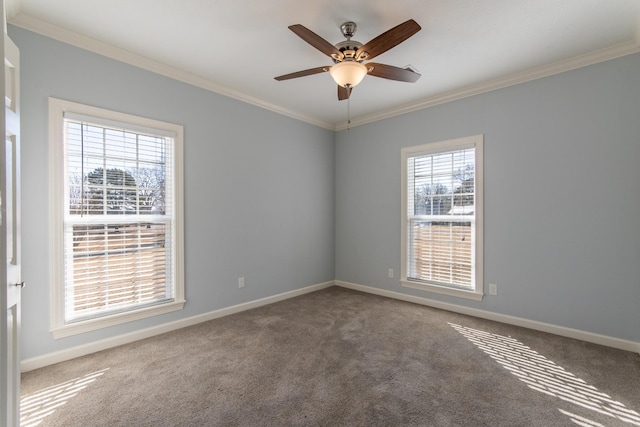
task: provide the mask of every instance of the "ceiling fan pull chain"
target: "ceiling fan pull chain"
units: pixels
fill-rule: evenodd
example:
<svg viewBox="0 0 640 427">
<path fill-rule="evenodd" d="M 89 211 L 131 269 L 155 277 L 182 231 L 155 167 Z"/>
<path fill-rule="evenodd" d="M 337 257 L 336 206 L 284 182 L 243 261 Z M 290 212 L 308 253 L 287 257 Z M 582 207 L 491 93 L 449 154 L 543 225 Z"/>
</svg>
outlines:
<svg viewBox="0 0 640 427">
<path fill-rule="evenodd" d="M 350 98 L 352 97 L 348 97 L 347 100 L 347 132 L 349 132 L 350 128 L 351 121 L 350 118 Z"/>
</svg>

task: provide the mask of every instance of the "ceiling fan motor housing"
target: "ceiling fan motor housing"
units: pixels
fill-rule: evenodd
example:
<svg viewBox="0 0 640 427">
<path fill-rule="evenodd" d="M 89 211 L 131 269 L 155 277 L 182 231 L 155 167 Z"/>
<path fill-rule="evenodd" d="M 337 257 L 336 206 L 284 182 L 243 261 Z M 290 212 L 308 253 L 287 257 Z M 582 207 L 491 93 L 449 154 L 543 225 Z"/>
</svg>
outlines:
<svg viewBox="0 0 640 427">
<path fill-rule="evenodd" d="M 347 60 L 354 59 L 356 51 L 364 44 L 354 40 L 346 40 L 336 44 L 335 46 L 339 51 L 343 53 L 345 59 Z M 333 59 L 336 63 L 341 61 L 334 57 Z"/>
<path fill-rule="evenodd" d="M 343 53 L 345 59 L 340 59 L 336 57 L 333 57 L 333 61 L 337 63 L 343 60 L 354 60 L 356 51 L 360 48 L 363 44 L 357 41 L 351 39 L 354 35 L 357 29 L 356 23 L 352 21 L 348 21 L 343 23 L 340 27 L 343 35 L 347 40 L 340 42 L 335 45 L 336 49 Z"/>
</svg>

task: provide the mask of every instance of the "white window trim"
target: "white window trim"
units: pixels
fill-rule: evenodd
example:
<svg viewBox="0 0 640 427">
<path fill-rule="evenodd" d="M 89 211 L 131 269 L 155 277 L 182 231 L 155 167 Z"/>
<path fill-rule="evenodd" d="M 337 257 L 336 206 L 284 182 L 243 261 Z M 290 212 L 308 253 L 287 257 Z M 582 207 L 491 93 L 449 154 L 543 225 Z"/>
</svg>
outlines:
<svg viewBox="0 0 640 427">
<path fill-rule="evenodd" d="M 54 98 L 49 98 L 49 138 L 50 144 L 49 165 L 50 247 L 50 330 L 55 339 L 87 332 L 183 309 L 185 303 L 184 284 L 184 235 L 183 194 L 184 190 L 183 179 L 183 126 L 140 117 L 75 103 Z M 174 150 L 175 218 L 174 252 L 175 258 L 175 292 L 173 301 L 129 311 L 71 323 L 65 323 L 64 288 L 64 229 L 63 224 L 64 208 L 64 113 L 93 116 L 124 123 L 167 131 L 175 135 Z"/>
<path fill-rule="evenodd" d="M 483 173 L 483 135 L 473 136 L 410 147 L 401 148 L 401 185 L 402 189 L 401 196 L 402 211 L 401 228 L 401 274 L 400 283 L 404 287 L 480 301 L 483 297 Z M 407 159 L 411 156 L 417 154 L 432 154 L 440 152 L 466 148 L 475 147 L 475 233 L 476 240 L 475 253 L 475 289 L 471 290 L 459 289 L 452 287 L 443 286 L 407 279 L 408 262 L 407 233 L 407 188 L 408 184 L 407 171 Z"/>
</svg>

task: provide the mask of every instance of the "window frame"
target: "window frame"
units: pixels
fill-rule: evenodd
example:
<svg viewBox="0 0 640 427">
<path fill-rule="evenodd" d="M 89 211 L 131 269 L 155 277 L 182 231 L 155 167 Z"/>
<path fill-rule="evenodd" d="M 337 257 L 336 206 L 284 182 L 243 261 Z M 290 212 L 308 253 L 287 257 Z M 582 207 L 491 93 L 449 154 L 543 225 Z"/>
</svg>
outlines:
<svg viewBox="0 0 640 427">
<path fill-rule="evenodd" d="M 482 134 L 472 136 L 425 144 L 417 146 L 401 148 L 401 272 L 400 283 L 404 287 L 480 301 L 483 297 L 483 163 L 483 142 L 484 138 Z M 431 155 L 439 153 L 460 150 L 469 148 L 475 148 L 475 198 L 474 205 L 475 227 L 475 246 L 473 250 L 475 259 L 473 279 L 473 289 L 468 290 L 457 287 L 412 280 L 408 278 L 409 262 L 409 243 L 408 186 L 408 158 L 420 155 Z"/>
<path fill-rule="evenodd" d="M 50 148 L 49 152 L 50 260 L 50 331 L 56 339 L 96 330 L 120 324 L 163 314 L 183 309 L 185 303 L 184 280 L 184 243 L 183 198 L 184 194 L 183 175 L 183 126 L 49 97 L 49 136 Z M 65 187 L 66 177 L 64 127 L 64 114 L 95 117 L 107 124 L 109 121 L 131 125 L 132 129 L 153 129 L 173 135 L 174 162 L 173 167 L 174 198 L 173 203 L 174 211 L 172 241 L 174 289 L 173 298 L 165 302 L 71 322 L 65 322 L 65 290 L 64 229 L 66 202 Z"/>
</svg>

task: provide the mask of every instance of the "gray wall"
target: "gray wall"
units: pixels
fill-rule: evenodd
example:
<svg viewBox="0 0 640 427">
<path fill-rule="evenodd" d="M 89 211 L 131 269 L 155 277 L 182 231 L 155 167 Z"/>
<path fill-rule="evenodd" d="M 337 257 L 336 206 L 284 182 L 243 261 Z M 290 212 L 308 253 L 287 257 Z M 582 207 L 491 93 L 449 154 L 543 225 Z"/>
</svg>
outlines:
<svg viewBox="0 0 640 427">
<path fill-rule="evenodd" d="M 336 133 L 322 129 L 45 38 L 12 26 L 9 33 L 21 49 L 22 106 L 23 276 L 28 284 L 23 293 L 23 360 L 333 279 L 375 287 L 640 342 L 640 141 L 640 55 L 630 56 Z M 182 311 L 56 341 L 49 332 L 48 159 L 47 100 L 51 96 L 185 125 L 185 256 L 187 306 Z M 402 288 L 396 279 L 387 279 L 387 268 L 400 272 L 400 148 L 481 133 L 485 135 L 485 284 L 498 283 L 499 295 L 475 302 Z M 238 290 L 236 277 L 244 274 L 248 286 Z"/>
<path fill-rule="evenodd" d="M 638 342 L 640 338 L 640 116 L 640 55 L 633 55 L 362 126 L 336 134 L 336 279 L 486 310 Z M 484 285 L 498 283 L 498 296 L 485 296 L 482 303 L 402 288 L 397 279 L 387 279 L 387 267 L 400 271 L 400 148 L 448 139 L 484 133 L 485 198 Z"/>
<path fill-rule="evenodd" d="M 23 293 L 22 358 L 26 359 L 225 307 L 332 280 L 334 276 L 334 175 L 334 133 L 326 130 L 84 51 L 15 27 L 10 27 L 10 35 L 21 50 L 22 128 L 22 196 L 23 278 L 28 284 Z M 186 307 L 182 311 L 54 341 L 49 326 L 48 168 L 48 100 L 49 96 L 185 125 L 185 245 Z M 237 289 L 238 276 L 246 276 L 246 288 Z"/>
</svg>

